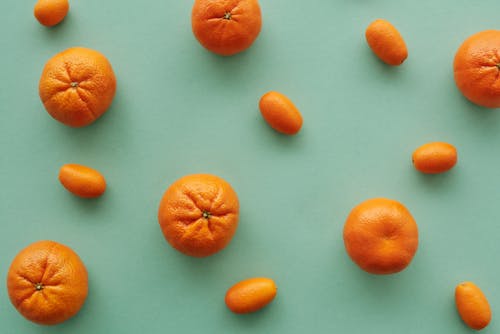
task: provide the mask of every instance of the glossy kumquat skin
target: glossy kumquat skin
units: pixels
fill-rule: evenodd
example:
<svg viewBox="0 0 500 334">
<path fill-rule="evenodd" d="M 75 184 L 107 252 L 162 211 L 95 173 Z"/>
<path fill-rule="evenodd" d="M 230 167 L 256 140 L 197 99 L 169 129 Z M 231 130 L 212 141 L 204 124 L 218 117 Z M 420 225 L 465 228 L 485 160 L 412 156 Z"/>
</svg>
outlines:
<svg viewBox="0 0 500 334">
<path fill-rule="evenodd" d="M 59 179 L 62 185 L 70 192 L 77 196 L 85 198 L 93 198 L 101 196 L 105 192 L 107 185 L 104 176 L 98 171 L 89 167 L 77 164 L 65 164 L 60 168 L 59 175 Z"/>
<path fill-rule="evenodd" d="M 475 330 L 480 330 L 486 327 L 491 322 L 492 315 L 489 303 L 486 297 L 479 287 L 477 287 L 473 282 L 462 282 L 455 288 L 455 300 L 457 309 L 460 316 L 466 325 Z"/>
<path fill-rule="evenodd" d="M 389 21 L 381 19 L 377 19 L 369 25 L 365 32 L 366 39 L 369 46 L 376 55 L 384 62 L 389 65 L 396 66 L 400 65 L 408 58 L 408 52 L 406 44 L 401 34 Z"/>
<path fill-rule="evenodd" d="M 259 108 L 263 117 L 272 128 L 281 133 L 289 135 L 294 135 L 299 132 L 303 124 L 303 119 L 300 112 L 289 98 L 283 94 L 275 91 L 270 91 L 262 96 L 259 102 Z"/>
<path fill-rule="evenodd" d="M 436 174 L 448 171 L 456 165 L 458 157 L 456 148 L 451 144 L 443 142 L 432 142 L 423 145 L 416 149 L 412 155 L 412 160 L 416 169 L 421 172 L 427 174 Z"/>
<path fill-rule="evenodd" d="M 34 8 L 34 16 L 42 25 L 50 27 L 58 24 L 63 21 L 67 14 L 69 10 L 69 4 L 68 0 L 38 0 Z"/>
<path fill-rule="evenodd" d="M 275 283 L 272 279 L 259 277 L 257 278 L 251 278 L 239 282 L 230 288 L 227 292 L 225 298 L 225 302 L 227 306 L 232 312 L 240 314 L 255 312 L 261 309 L 270 303 L 275 297 L 277 292 L 277 288 Z"/>
</svg>

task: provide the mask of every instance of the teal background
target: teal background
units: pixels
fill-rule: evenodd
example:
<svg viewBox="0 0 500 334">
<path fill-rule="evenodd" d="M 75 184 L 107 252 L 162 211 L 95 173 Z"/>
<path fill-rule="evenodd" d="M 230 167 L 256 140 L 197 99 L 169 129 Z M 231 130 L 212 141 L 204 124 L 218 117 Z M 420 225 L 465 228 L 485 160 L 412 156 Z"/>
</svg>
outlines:
<svg viewBox="0 0 500 334">
<path fill-rule="evenodd" d="M 56 333 L 428 333 L 469 333 L 455 312 L 453 294 L 455 285 L 464 280 L 474 280 L 488 296 L 494 315 L 486 334 L 500 331 L 499 242 L 500 112 L 476 107 L 465 100 L 454 86 L 451 63 L 457 48 L 466 37 L 484 29 L 499 29 L 499 0 L 423 0 L 419 1 L 361 0 L 313 1 L 261 0 L 264 27 L 256 43 L 245 53 L 225 59 L 205 51 L 193 37 L 190 25 L 191 1 L 161 1 L 75 0 L 65 21 L 53 29 L 41 27 L 32 15 L 34 1 L 1 1 L 0 164 L 0 276 L 3 280 L 13 257 L 29 243 L 48 238 L 71 246 L 81 257 L 89 270 L 90 290 L 86 304 L 76 317 L 56 327 L 42 327 L 24 320 L 10 304 L 4 282 L 0 289 L 0 330 L 1 334 Z M 219 254 L 205 259 L 190 258 L 173 250 L 163 239 L 156 217 L 159 201 L 166 188 L 182 175 L 199 172 L 220 175 L 232 184 L 241 201 L 240 226 L 231 244 Z M 38 80 L 45 62 L 56 53 L 72 46 L 86 46 L 103 52 L 113 64 L 119 85 L 112 109 L 93 125 L 79 130 L 66 127 L 48 117 L 38 97 Z M 373 276 L 358 269 L 344 252 L 342 226 L 351 208 L 365 199 L 382 196 L 400 200 L 410 209 L 420 227 L 420 247 L 410 267 L 399 275 Z M 272 305 L 253 315 L 237 316 L 227 310 L 223 300 L 226 290 L 238 280 L 256 276 L 273 277 L 280 290 Z M 399 68 L 389 68 L 372 55 L 364 39 L 365 26 L 378 17 L 389 19 L 401 31 L 409 47 L 409 59 Z M 302 112 L 305 124 L 299 135 L 290 138 L 276 133 L 263 121 L 257 108 L 260 95 L 272 89 L 288 95 Z M 104 197 L 88 201 L 71 196 L 57 181 L 59 166 L 70 162 L 88 165 L 102 171 L 110 185 Z M 422 176 L 412 168 L 410 156 L 417 146 L 435 140 L 452 142 L 459 150 L 459 163 L 453 171 L 439 176 Z"/>
</svg>

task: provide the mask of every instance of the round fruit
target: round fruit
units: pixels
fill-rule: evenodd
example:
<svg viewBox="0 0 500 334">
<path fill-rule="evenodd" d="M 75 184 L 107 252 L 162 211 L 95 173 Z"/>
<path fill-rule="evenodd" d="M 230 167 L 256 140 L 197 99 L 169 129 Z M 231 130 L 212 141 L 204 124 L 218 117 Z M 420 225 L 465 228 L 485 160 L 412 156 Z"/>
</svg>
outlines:
<svg viewBox="0 0 500 334">
<path fill-rule="evenodd" d="M 74 164 L 66 164 L 61 167 L 59 174 L 59 179 L 62 185 L 70 192 L 77 196 L 85 198 L 93 198 L 101 196 L 106 191 L 106 181 L 102 174 L 96 170 L 82 165 Z"/>
<path fill-rule="evenodd" d="M 79 47 L 75 47 L 62 52 L 56 55 L 47 62 L 42 73 L 39 84 L 39 91 L 40 97 L 48 113 L 55 119 L 71 127 L 81 127 L 89 125 L 104 114 L 110 106 L 114 97 L 116 88 L 116 79 L 111 65 L 104 55 L 94 50 Z"/>
<path fill-rule="evenodd" d="M 436 174 L 445 172 L 454 167 L 457 162 L 457 150 L 453 145 L 442 142 L 431 142 L 423 145 L 413 152 L 412 159 L 415 168 L 420 172 L 428 174 Z"/>
<path fill-rule="evenodd" d="M 401 65 L 406 59 L 408 55 L 407 47 L 403 38 L 397 29 L 388 21 L 381 19 L 377 19 L 369 25 L 365 32 L 365 36 L 369 46 L 376 55 L 384 62 L 389 65 L 396 66 Z"/>
<path fill-rule="evenodd" d="M 196 174 L 183 177 L 172 184 L 165 193 L 160 204 L 158 216 L 160 226 L 167 241 L 176 249 L 184 254 L 196 257 L 205 257 L 213 254 L 225 248 L 232 238 L 237 228 L 239 213 L 239 203 L 237 195 L 229 183 L 217 176 L 206 174 Z"/>
<path fill-rule="evenodd" d="M 243 51 L 250 47 L 259 35 L 262 23 L 260 6 L 257 0 L 195 0 L 192 12 L 192 29 L 195 36 L 202 46 L 211 51 L 217 54 L 225 56 L 233 55 Z"/>
<path fill-rule="evenodd" d="M 259 105 L 260 110 L 263 117 L 270 126 L 277 131 L 289 135 L 293 135 L 299 132 L 303 123 L 303 119 L 300 112 L 288 97 L 278 92 L 272 91 L 263 95 L 260 100 Z"/>
<path fill-rule="evenodd" d="M 34 15 L 36 18 L 42 25 L 50 27 L 58 24 L 63 21 L 67 14 L 69 10 L 69 4 L 68 0 L 38 0 L 34 8 Z"/>
<path fill-rule="evenodd" d="M 500 108 L 500 30 L 487 30 L 475 34 L 466 39 L 463 44 L 459 47 L 454 59 L 454 78 L 457 86 L 464 96 L 472 102 L 478 105 L 489 108 Z"/>
<path fill-rule="evenodd" d="M 225 297 L 225 302 L 227 306 L 232 312 L 240 314 L 249 313 L 259 310 L 269 304 L 275 297 L 277 292 L 277 288 L 274 281 L 268 278 L 250 278 L 237 283 L 228 290 Z"/>
<path fill-rule="evenodd" d="M 456 286 L 455 293 L 455 301 L 458 312 L 463 321 L 471 328 L 477 330 L 485 328 L 491 320 L 492 316 L 490 306 L 487 299 L 481 290 L 473 282 L 464 282 Z"/>
<path fill-rule="evenodd" d="M 394 200 L 383 198 L 374 198 L 361 203 L 351 211 L 345 223 L 343 233 L 346 250 L 351 259 L 362 269 L 373 274 L 390 274 L 400 272 L 408 266 L 416 253 L 418 245 L 418 230 L 417 225 L 411 214 L 404 205 Z"/>
<path fill-rule="evenodd" d="M 74 316 L 84 304 L 88 291 L 88 280 L 86 268 L 76 253 L 68 247 L 59 243 L 51 241 L 40 241 L 32 244 L 21 251 L 14 259 L 8 272 L 7 281 L 8 294 L 13 305 L 25 318 L 36 323 L 46 325 L 52 325 L 60 323 Z"/>
</svg>

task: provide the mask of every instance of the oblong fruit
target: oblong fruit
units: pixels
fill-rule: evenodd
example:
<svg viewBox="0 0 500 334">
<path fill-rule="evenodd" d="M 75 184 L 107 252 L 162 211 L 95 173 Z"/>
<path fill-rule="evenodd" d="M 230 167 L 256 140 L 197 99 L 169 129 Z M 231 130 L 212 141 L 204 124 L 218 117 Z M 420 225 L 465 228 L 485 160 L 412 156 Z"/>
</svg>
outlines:
<svg viewBox="0 0 500 334">
<path fill-rule="evenodd" d="M 93 198 L 101 196 L 106 191 L 106 181 L 102 174 L 98 171 L 89 167 L 77 164 L 65 164 L 60 168 L 59 175 L 59 179 L 62 185 L 70 192 L 77 196 L 85 198 Z"/>
<path fill-rule="evenodd" d="M 67 320 L 77 314 L 85 302 L 88 292 L 88 275 L 85 266 L 77 254 L 67 246 L 53 241 L 39 241 L 30 245 L 17 254 L 10 266 L 7 277 L 7 288 L 10 300 L 19 313 L 27 319 L 38 324 L 49 325 L 57 324 Z"/>
<path fill-rule="evenodd" d="M 182 177 L 173 183 L 166 191 L 161 200 L 158 212 L 158 221 L 165 238 L 170 245 L 183 254 L 196 257 L 204 257 L 212 255 L 224 249 L 232 239 L 237 229 L 239 214 L 239 201 L 236 193 L 230 184 L 220 177 L 209 174 L 194 174 Z"/>
<path fill-rule="evenodd" d="M 428 174 L 436 174 L 446 172 L 455 166 L 457 162 L 457 150 L 453 145 L 443 142 L 432 142 L 423 145 L 416 149 L 412 155 L 412 160 L 415 167 L 420 172 Z"/>
<path fill-rule="evenodd" d="M 259 103 L 260 110 L 263 117 L 270 126 L 277 131 L 289 135 L 293 135 L 299 132 L 303 123 L 303 119 L 301 113 L 287 96 L 275 91 L 270 91 L 262 96 Z"/>
<path fill-rule="evenodd" d="M 455 292 L 455 301 L 458 312 L 463 321 L 471 328 L 477 330 L 485 328 L 491 320 L 492 316 L 490 306 L 486 297 L 479 287 L 477 287 L 473 282 L 464 282 L 457 285 Z"/>
<path fill-rule="evenodd" d="M 343 233 L 345 247 L 348 255 L 362 270 L 374 274 L 392 274 L 404 270 L 411 262 L 418 248 L 418 227 L 412 215 L 404 205 L 397 201 L 384 198 L 376 198 L 364 201 L 352 209 L 345 222 Z"/>
<path fill-rule="evenodd" d="M 66 16 L 69 10 L 69 4 L 68 0 L 38 0 L 34 8 L 34 16 L 42 25 L 50 27 L 56 25 L 62 21 Z"/>
<path fill-rule="evenodd" d="M 453 64 L 454 78 L 457 87 L 464 96 L 471 102 L 483 107 L 490 108 L 500 108 L 500 57 L 499 53 L 500 47 L 500 30 L 485 30 L 477 33 L 467 38 L 456 52 Z"/>
<path fill-rule="evenodd" d="M 405 61 L 408 56 L 408 52 L 406 44 L 400 32 L 388 21 L 381 19 L 377 19 L 369 25 L 366 30 L 365 35 L 368 45 L 377 56 L 385 63 L 394 66 L 400 65 Z"/>
<path fill-rule="evenodd" d="M 249 313 L 259 310 L 269 304 L 275 297 L 277 292 L 277 288 L 275 283 L 272 279 L 259 277 L 260 278 L 251 278 L 239 282 L 230 288 L 227 292 L 225 298 L 225 302 L 227 306 L 232 312 L 240 314 Z"/>
</svg>

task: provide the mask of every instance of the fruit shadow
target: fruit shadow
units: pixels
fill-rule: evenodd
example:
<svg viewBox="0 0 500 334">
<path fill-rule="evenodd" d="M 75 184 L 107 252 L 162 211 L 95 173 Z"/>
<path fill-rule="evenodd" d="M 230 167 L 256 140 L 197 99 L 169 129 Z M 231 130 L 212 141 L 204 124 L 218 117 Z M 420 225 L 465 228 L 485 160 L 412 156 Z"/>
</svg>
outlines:
<svg viewBox="0 0 500 334">
<path fill-rule="evenodd" d="M 50 27 L 42 26 L 39 22 L 35 20 L 35 24 L 37 24 L 38 25 L 44 39 L 48 40 L 52 40 L 56 41 L 61 39 L 61 36 L 65 34 L 70 30 L 71 30 L 71 27 L 65 27 L 67 26 L 71 26 L 72 24 L 73 23 L 67 21 L 71 21 L 71 15 L 72 17 L 71 11 L 69 11 L 64 20 L 58 24 L 54 26 Z"/>
<path fill-rule="evenodd" d="M 440 192 L 449 192 L 451 188 L 456 186 L 456 175 L 460 166 L 456 166 L 449 171 L 443 173 L 437 174 L 427 174 L 416 171 L 417 170 L 412 171 L 412 180 L 415 187 L 419 187 L 422 185 L 427 188 L 427 189 L 437 193 Z"/>
<path fill-rule="evenodd" d="M 257 117 L 259 118 L 255 118 L 255 127 L 257 128 L 255 132 L 259 134 L 255 138 L 259 140 L 263 148 L 266 148 L 271 151 L 286 149 L 292 149 L 305 144 L 304 140 L 305 134 L 305 129 L 301 129 L 296 135 L 289 135 L 283 134 L 277 131 L 270 127 L 262 117 Z M 256 114 L 257 112 L 260 116 L 260 112 L 256 109 Z"/>
</svg>

